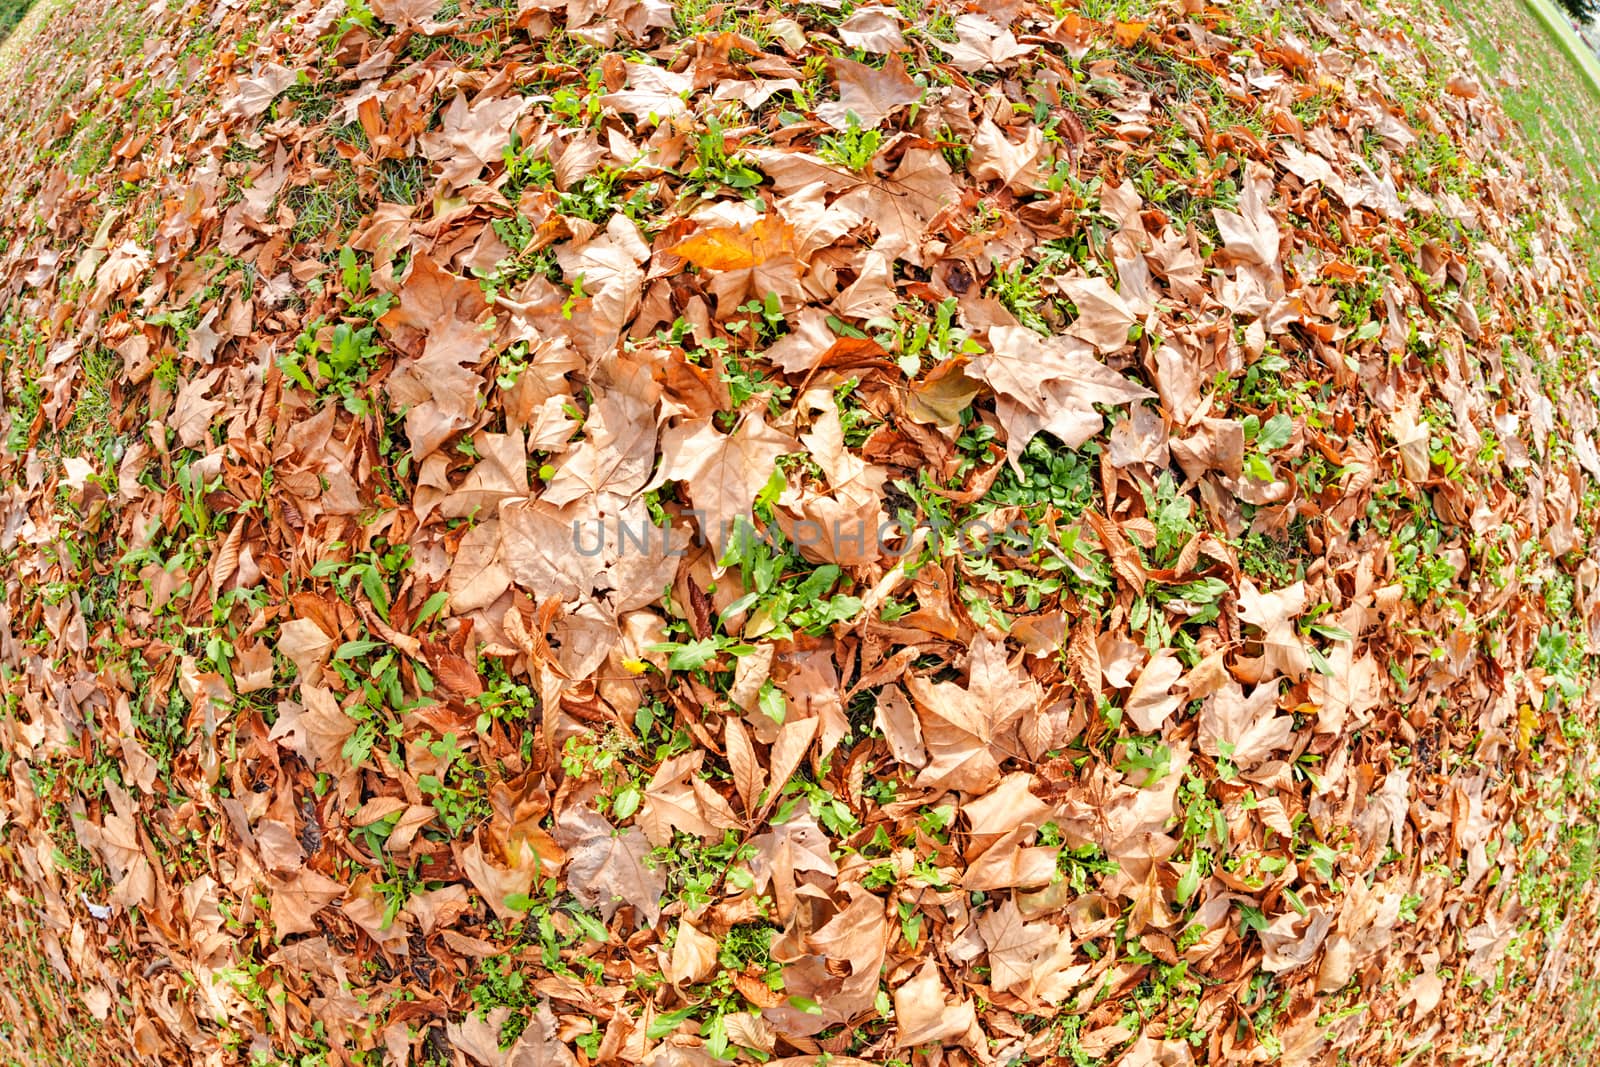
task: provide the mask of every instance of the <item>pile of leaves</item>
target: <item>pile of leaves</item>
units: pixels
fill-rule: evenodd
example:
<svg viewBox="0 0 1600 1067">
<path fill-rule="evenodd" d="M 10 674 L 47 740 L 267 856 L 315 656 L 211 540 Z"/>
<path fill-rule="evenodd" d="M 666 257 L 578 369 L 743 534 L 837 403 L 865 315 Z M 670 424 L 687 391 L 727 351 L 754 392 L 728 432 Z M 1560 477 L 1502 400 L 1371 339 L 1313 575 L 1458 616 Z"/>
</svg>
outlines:
<svg viewBox="0 0 1600 1067">
<path fill-rule="evenodd" d="M 134 6 L 91 0 L 56 12 L 1 89 L 0 685 L 1 1039 L 20 1062 L 529 1065 L 791 1063 L 1491 1063 L 1586 1055 L 1595 1034 L 1595 649 L 1600 640 L 1597 288 L 1558 177 L 1520 142 L 1450 32 L 1385 5 L 1072 0 L 974 5 L 593 0 L 227 0 Z"/>
</svg>

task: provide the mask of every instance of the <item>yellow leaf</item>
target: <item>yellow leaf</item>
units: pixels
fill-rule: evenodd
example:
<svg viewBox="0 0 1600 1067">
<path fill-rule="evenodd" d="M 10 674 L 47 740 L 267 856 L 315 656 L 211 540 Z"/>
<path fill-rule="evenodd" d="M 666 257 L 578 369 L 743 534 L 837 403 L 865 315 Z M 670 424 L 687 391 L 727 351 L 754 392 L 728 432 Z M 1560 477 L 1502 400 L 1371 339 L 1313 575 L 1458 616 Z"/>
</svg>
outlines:
<svg viewBox="0 0 1600 1067">
<path fill-rule="evenodd" d="M 1525 752 L 1529 749 L 1533 735 L 1539 724 L 1539 717 L 1528 704 L 1522 704 L 1518 711 L 1518 729 L 1517 744 L 1520 752 Z"/>
</svg>

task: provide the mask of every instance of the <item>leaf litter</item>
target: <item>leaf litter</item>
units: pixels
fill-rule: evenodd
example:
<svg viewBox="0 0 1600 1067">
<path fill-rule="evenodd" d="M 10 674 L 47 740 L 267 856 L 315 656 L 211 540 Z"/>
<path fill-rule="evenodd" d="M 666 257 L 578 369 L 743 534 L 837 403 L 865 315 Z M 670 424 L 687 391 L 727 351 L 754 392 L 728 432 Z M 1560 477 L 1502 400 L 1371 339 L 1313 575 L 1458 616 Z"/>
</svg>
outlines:
<svg viewBox="0 0 1600 1067">
<path fill-rule="evenodd" d="M 895 1063 L 1503 1062 L 1593 1042 L 1596 815 L 1591 648 L 1600 641 L 1594 287 L 1560 177 L 1517 141 L 1452 35 L 1381 4 L 891 5 L 369 2 L 61 10 L 6 90 L 0 554 L 7 1047 L 36 1062 L 596 1064 Z"/>
</svg>

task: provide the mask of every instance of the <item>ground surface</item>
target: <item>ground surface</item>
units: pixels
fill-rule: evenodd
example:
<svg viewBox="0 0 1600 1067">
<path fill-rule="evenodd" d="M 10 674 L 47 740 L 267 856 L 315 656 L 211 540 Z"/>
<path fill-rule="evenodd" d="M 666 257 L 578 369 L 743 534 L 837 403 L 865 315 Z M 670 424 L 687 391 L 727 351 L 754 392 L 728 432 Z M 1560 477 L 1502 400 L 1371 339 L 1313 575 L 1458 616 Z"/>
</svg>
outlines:
<svg viewBox="0 0 1600 1067">
<path fill-rule="evenodd" d="M 1467 35 L 1409 8 L 1124 3 L 787 7 L 605 2 L 122 5 L 91 1 L 36 14 L 7 50 L 0 149 L 0 682 L 0 1041 L 12 1063 L 351 1064 L 1028 1063 L 1591 1063 L 1597 1025 L 1595 644 L 1600 641 L 1593 189 L 1581 88 L 1529 89 L 1548 47 L 1503 7 L 1473 5 Z"/>
<path fill-rule="evenodd" d="M 1422 16 L 1441 9 L 1456 23 L 1476 62 L 1529 143 L 1571 180 L 1567 200 L 1587 225 L 1575 239 L 1588 249 L 1591 259 L 1600 243 L 1600 123 L 1594 120 L 1600 109 L 1600 88 L 1573 63 L 1572 54 L 1540 19 L 1530 16 L 1531 0 L 1424 0 L 1413 7 Z"/>
<path fill-rule="evenodd" d="M 33 0 L 0 0 L 0 41 L 4 41 L 14 30 L 23 19 L 33 4 Z"/>
</svg>

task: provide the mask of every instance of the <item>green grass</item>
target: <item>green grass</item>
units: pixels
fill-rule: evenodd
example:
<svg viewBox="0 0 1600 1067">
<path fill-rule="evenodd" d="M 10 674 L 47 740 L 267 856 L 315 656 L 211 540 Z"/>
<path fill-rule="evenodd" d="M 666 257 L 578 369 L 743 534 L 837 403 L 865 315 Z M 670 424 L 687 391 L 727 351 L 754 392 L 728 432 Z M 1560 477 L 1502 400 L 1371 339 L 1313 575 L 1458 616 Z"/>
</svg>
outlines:
<svg viewBox="0 0 1600 1067">
<path fill-rule="evenodd" d="M 1571 29 L 1568 15 L 1551 0 L 1523 0 L 1524 6 L 1540 21 L 1573 63 L 1582 69 L 1595 92 L 1600 94 L 1600 59 L 1580 36 Z"/>
<path fill-rule="evenodd" d="M 58 12 L 69 7 L 69 0 L 0 0 L 0 76 L 8 75 L 16 68 L 22 65 L 22 61 L 28 54 L 28 43 L 39 34 L 48 21 Z"/>
<path fill-rule="evenodd" d="M 0 0 L 0 42 L 7 38 L 34 4 L 35 0 Z"/>
<path fill-rule="evenodd" d="M 1486 78 L 1485 89 L 1497 94 L 1504 108 L 1526 137 L 1571 182 L 1568 204 L 1585 225 L 1575 240 L 1587 251 L 1592 263 L 1600 263 L 1600 121 L 1600 89 L 1591 78 L 1590 67 L 1579 57 L 1563 26 L 1535 16 L 1531 8 L 1545 0 L 1432 0 L 1462 32 Z"/>
</svg>

